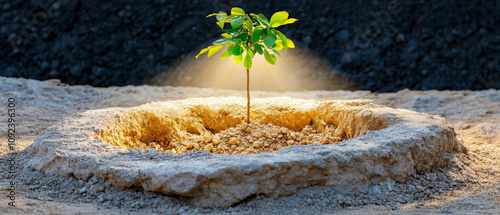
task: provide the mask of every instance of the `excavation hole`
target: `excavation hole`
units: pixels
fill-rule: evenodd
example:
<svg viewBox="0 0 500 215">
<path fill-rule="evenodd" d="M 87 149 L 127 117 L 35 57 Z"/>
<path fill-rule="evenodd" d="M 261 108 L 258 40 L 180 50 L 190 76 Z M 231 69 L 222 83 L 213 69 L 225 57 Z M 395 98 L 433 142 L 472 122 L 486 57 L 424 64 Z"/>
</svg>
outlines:
<svg viewBox="0 0 500 215">
<path fill-rule="evenodd" d="M 214 154 L 248 154 L 264 152 L 274 152 L 281 148 L 294 145 L 307 145 L 315 143 L 324 144 L 334 144 L 350 138 L 364 135 L 367 131 L 384 129 L 387 125 L 382 119 L 373 116 L 367 108 L 360 108 L 361 105 L 369 105 L 367 101 L 340 102 L 336 101 L 322 102 L 302 100 L 293 100 L 289 98 L 253 99 L 251 109 L 251 124 L 246 124 L 246 101 L 242 98 L 226 98 L 190 99 L 181 101 L 159 102 L 142 105 L 128 110 L 116 116 L 116 120 L 108 124 L 106 129 L 99 131 L 97 137 L 112 145 L 140 150 L 155 149 L 160 152 L 179 154 L 200 150 L 209 151 Z"/>
</svg>

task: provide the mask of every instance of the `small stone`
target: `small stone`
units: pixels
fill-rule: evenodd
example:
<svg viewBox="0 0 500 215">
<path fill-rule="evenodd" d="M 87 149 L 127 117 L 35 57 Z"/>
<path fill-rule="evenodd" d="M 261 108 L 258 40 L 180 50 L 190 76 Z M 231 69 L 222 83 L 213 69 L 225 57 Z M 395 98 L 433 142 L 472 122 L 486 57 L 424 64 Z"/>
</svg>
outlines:
<svg viewBox="0 0 500 215">
<path fill-rule="evenodd" d="M 379 187 L 380 186 L 374 186 L 372 189 L 374 196 L 379 196 L 383 193 L 382 192 Z"/>
<path fill-rule="evenodd" d="M 262 144 L 260 141 L 256 141 L 253 143 L 253 147 L 255 148 L 259 148 L 263 145 Z"/>
<path fill-rule="evenodd" d="M 209 137 L 205 139 L 204 143 L 207 144 L 211 142 L 212 142 L 212 140 L 213 136 L 209 136 Z"/>
<path fill-rule="evenodd" d="M 212 139 L 212 143 L 215 145 L 219 144 L 221 141 L 220 137 L 218 136 L 220 135 L 214 135 Z"/>
<path fill-rule="evenodd" d="M 280 133 L 284 135 L 287 134 L 287 129 L 285 127 L 281 127 L 280 129 Z"/>
<path fill-rule="evenodd" d="M 273 138 L 277 138 L 278 137 L 278 133 L 274 132 L 271 134 L 272 139 Z"/>
<path fill-rule="evenodd" d="M 232 145 L 239 145 L 239 141 L 235 138 L 233 137 L 229 140 L 229 144 Z"/>
<path fill-rule="evenodd" d="M 422 186 L 416 185 L 418 186 L 415 186 L 416 191 L 419 192 L 424 192 L 425 190 Z"/>
<path fill-rule="evenodd" d="M 283 137 L 283 135 L 278 135 L 277 137 L 278 139 L 282 139 Z"/>
<path fill-rule="evenodd" d="M 287 142 L 287 146 L 290 146 L 294 144 L 294 141 L 292 140 L 288 140 Z"/>
<path fill-rule="evenodd" d="M 152 149 L 149 149 L 147 153 L 148 153 L 149 156 L 156 156 L 159 152 L 154 148 L 150 148 Z"/>
<path fill-rule="evenodd" d="M 206 151 L 212 151 L 213 149 L 214 148 L 212 144 L 209 144 L 205 146 L 204 149 Z"/>
<path fill-rule="evenodd" d="M 306 200 L 307 204 L 311 205 L 313 202 L 314 201 L 310 198 L 309 198 Z"/>
<path fill-rule="evenodd" d="M 99 192 L 103 192 L 105 189 L 103 185 L 99 184 L 94 184 L 96 185 L 92 185 L 90 188 L 90 191 L 95 193 Z"/>
<path fill-rule="evenodd" d="M 247 133 L 251 133 L 252 131 L 252 130 L 249 126 L 246 130 Z"/>
<path fill-rule="evenodd" d="M 262 134 L 261 134 L 257 132 L 258 133 L 253 133 L 252 136 L 256 138 L 258 138 L 262 137 Z"/>
<path fill-rule="evenodd" d="M 86 187 L 81 188 L 78 192 L 79 194 L 86 193 L 87 190 Z"/>
</svg>

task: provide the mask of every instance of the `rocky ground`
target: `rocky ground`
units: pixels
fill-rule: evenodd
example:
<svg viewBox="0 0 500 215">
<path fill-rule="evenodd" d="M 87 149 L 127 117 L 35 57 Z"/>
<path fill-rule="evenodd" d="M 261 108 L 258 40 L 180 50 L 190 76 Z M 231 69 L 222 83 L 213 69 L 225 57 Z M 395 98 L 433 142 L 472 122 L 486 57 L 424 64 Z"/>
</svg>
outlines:
<svg viewBox="0 0 500 215">
<path fill-rule="evenodd" d="M 17 169 L 16 208 L 8 207 L 7 190 L 9 186 L 6 174 L 2 174 L 1 187 L 2 196 L 0 209 L 1 213 L 16 214 L 36 213 L 47 214 L 142 214 L 148 213 L 167 214 L 326 214 L 334 213 L 345 214 L 420 214 L 424 213 L 439 214 L 498 214 L 500 210 L 500 132 L 500 92 L 496 90 L 474 91 L 414 91 L 404 90 L 396 93 L 371 93 L 367 91 L 311 91 L 282 93 L 253 91 L 252 97 L 265 97 L 284 96 L 320 100 L 365 98 L 389 107 L 410 109 L 420 112 L 444 116 L 455 129 L 458 138 L 468 149 L 468 154 L 457 154 L 450 166 L 416 174 L 407 183 L 398 183 L 392 180 L 386 180 L 378 184 L 353 188 L 334 188 L 315 186 L 304 189 L 293 195 L 274 199 L 260 195 L 254 196 L 239 204 L 229 208 L 201 208 L 191 206 L 176 198 L 132 189 L 118 191 L 96 178 L 86 181 L 49 175 L 34 171 L 23 169 Z M 88 86 L 68 86 L 54 80 L 42 82 L 31 80 L 0 77 L 1 106 L 5 108 L 2 114 L 1 126 L 7 128 L 6 120 L 7 98 L 16 98 L 17 127 L 16 132 L 18 139 L 17 150 L 21 150 L 31 144 L 39 133 L 68 115 L 88 110 L 110 107 L 131 107 L 154 101 L 175 100 L 194 97 L 231 96 L 244 96 L 246 92 L 203 88 L 134 86 L 102 88 L 95 88 Z M 14 155 L 8 153 L 7 140 L 1 139 L 2 173 L 7 171 L 7 160 Z M 2 136 L 7 137 L 6 130 L 2 129 Z M 18 160 L 20 166 L 24 160 Z"/>
<path fill-rule="evenodd" d="M 193 59 L 193 53 L 220 37 L 220 30 L 211 19 L 204 19 L 207 14 L 220 11 L 229 11 L 231 7 L 238 6 L 255 13 L 262 13 L 269 17 L 276 11 L 285 10 L 300 21 L 292 25 L 283 27 L 282 31 L 297 44 L 297 49 L 308 50 L 315 53 L 361 89 L 383 92 L 401 90 L 405 88 L 420 90 L 472 90 L 500 88 L 500 64 L 497 54 L 500 50 L 500 29 L 496 26 L 500 21 L 500 1 L 478 0 L 463 2 L 448 0 L 436 1 L 410 0 L 373 1 L 357 0 L 343 2 L 315 0 L 270 1 L 216 0 L 207 1 L 193 0 L 178 1 L 156 0 L 139 1 L 125 0 L 46 0 L 34 1 L 12 0 L 0 2 L 0 50 L 0 76 L 21 77 L 42 80 L 57 78 L 68 84 L 88 84 L 94 86 L 118 86 L 143 84 L 156 75 L 167 72 L 178 60 Z"/>
</svg>

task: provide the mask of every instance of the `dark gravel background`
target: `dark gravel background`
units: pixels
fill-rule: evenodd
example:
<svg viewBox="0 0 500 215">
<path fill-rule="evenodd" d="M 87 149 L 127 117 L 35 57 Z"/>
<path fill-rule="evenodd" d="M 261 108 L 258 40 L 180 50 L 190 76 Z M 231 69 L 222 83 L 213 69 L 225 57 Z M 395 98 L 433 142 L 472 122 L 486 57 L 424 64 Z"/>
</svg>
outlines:
<svg viewBox="0 0 500 215">
<path fill-rule="evenodd" d="M 294 41 L 298 47 L 315 52 L 326 60 L 346 77 L 362 89 L 383 92 L 400 90 L 406 88 L 418 90 L 452 90 L 500 88 L 500 1 L 488 0 L 455 1 L 451 0 L 429 1 L 373 1 L 361 0 L 343 1 L 303 0 L 276 1 L 260 0 L 249 1 L 237 0 L 175 0 L 42 0 L 0 0 L 0 76 L 46 79 L 57 78 L 68 84 L 87 84 L 95 86 L 115 86 L 143 84 L 160 72 L 165 71 L 177 61 L 188 58 L 219 36 L 220 32 L 213 19 L 204 19 L 205 15 L 222 10 L 229 11 L 232 6 L 239 6 L 250 12 L 261 12 L 270 17 L 273 12 L 285 10 L 300 21 L 280 29 Z"/>
</svg>

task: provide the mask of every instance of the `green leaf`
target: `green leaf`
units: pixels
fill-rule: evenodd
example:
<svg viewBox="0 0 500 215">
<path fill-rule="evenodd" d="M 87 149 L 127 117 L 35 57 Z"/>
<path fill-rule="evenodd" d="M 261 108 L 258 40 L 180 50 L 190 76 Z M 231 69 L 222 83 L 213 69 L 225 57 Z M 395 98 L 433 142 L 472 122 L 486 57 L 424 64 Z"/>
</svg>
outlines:
<svg viewBox="0 0 500 215">
<path fill-rule="evenodd" d="M 248 46 L 244 45 L 242 47 L 246 53 L 247 52 L 253 59 L 255 53 L 256 52 L 252 50 L 251 47 L 246 47 Z"/>
<path fill-rule="evenodd" d="M 265 28 L 269 28 L 270 24 L 268 19 L 262 14 L 257 14 L 259 15 L 252 14 L 254 18 L 255 19 Z"/>
<path fill-rule="evenodd" d="M 224 38 L 217 40 L 212 43 L 215 45 L 231 45 L 232 43 L 232 39 L 230 38 Z"/>
<path fill-rule="evenodd" d="M 287 44 L 288 48 L 295 48 L 295 46 L 292 40 L 288 39 L 287 40 Z"/>
<path fill-rule="evenodd" d="M 235 39 L 234 42 L 234 44 L 239 45 L 240 45 L 244 42 L 240 39 Z"/>
<path fill-rule="evenodd" d="M 266 29 L 261 25 L 257 25 L 256 27 L 255 25 L 254 31 L 257 30 L 261 30 Z"/>
<path fill-rule="evenodd" d="M 291 24 L 295 22 L 299 20 L 298 19 L 292 18 L 288 19 L 283 23 L 283 25 L 290 24 Z"/>
<path fill-rule="evenodd" d="M 218 26 L 222 29 L 224 28 L 225 21 L 221 21 L 217 22 Z"/>
<path fill-rule="evenodd" d="M 253 58 L 255 54 L 255 50 L 252 49 L 252 47 L 249 47 L 248 50 L 248 52 L 251 56 Z"/>
<path fill-rule="evenodd" d="M 199 53 L 195 58 L 198 59 L 199 56 L 205 52 L 206 52 L 213 48 L 215 46 L 209 46 L 209 47 L 202 49 Z"/>
<path fill-rule="evenodd" d="M 263 49 L 264 47 L 262 45 L 258 44 L 254 44 L 255 49 L 257 52 L 258 53 L 262 55 L 263 53 Z"/>
<path fill-rule="evenodd" d="M 210 57 L 211 56 L 220 50 L 223 46 L 222 45 L 220 46 L 216 46 L 209 50 L 208 56 L 206 57 Z"/>
<path fill-rule="evenodd" d="M 283 44 L 281 40 L 276 40 L 276 44 L 273 48 L 273 49 L 278 50 L 282 50 L 284 48 Z"/>
<path fill-rule="evenodd" d="M 274 49 L 270 49 L 275 53 L 281 58 L 281 57 L 280 53 L 276 50 Z"/>
<path fill-rule="evenodd" d="M 247 19 L 245 21 L 247 29 L 248 29 L 248 33 L 251 35 L 253 33 L 253 29 L 254 29 L 253 23 L 250 17 L 247 17 Z"/>
<path fill-rule="evenodd" d="M 225 21 L 227 18 L 227 14 L 225 12 L 221 11 L 217 16 L 216 14 L 216 19 L 219 21 Z"/>
<path fill-rule="evenodd" d="M 236 28 L 232 29 L 234 28 L 226 30 L 225 29 L 226 33 L 232 33 L 230 34 L 235 33 L 236 33 L 240 31 L 240 29 Z"/>
<path fill-rule="evenodd" d="M 213 13 L 208 15 L 207 14 L 206 18 L 213 16 L 221 15 L 218 13 Z"/>
<path fill-rule="evenodd" d="M 238 7 L 233 7 L 231 10 L 231 15 L 244 15 L 246 14 L 244 10 Z"/>
<path fill-rule="evenodd" d="M 237 18 L 233 18 L 231 21 L 231 25 L 233 29 L 237 28 L 238 27 L 244 23 L 246 18 L 246 16 L 244 16 Z"/>
<path fill-rule="evenodd" d="M 221 55 L 221 59 L 227 58 L 228 57 L 232 55 L 233 53 L 232 52 L 229 48 Z"/>
<path fill-rule="evenodd" d="M 242 60 L 242 55 L 241 54 L 239 55 L 234 55 L 233 58 L 234 63 L 237 64 L 241 62 Z"/>
<path fill-rule="evenodd" d="M 231 46 L 227 49 L 234 55 L 241 55 L 243 52 L 244 51 L 242 47 L 240 46 L 242 45 L 235 45 Z"/>
<path fill-rule="evenodd" d="M 244 58 L 243 64 L 245 68 L 250 69 L 252 65 L 252 57 L 250 53 L 247 53 Z"/>
<path fill-rule="evenodd" d="M 237 34 L 235 37 L 233 34 L 234 38 L 235 39 L 240 39 L 242 41 L 247 41 L 248 37 L 249 36 L 245 33 L 240 33 L 242 34 Z"/>
<path fill-rule="evenodd" d="M 223 37 L 226 38 L 232 38 L 232 35 L 227 33 L 224 33 L 220 35 Z"/>
<path fill-rule="evenodd" d="M 277 39 L 276 35 L 272 34 L 274 35 L 266 36 L 264 39 L 264 43 L 267 48 L 271 48 L 275 46 L 276 45 L 276 41 Z"/>
<path fill-rule="evenodd" d="M 282 43 L 283 48 L 284 46 L 285 52 L 286 52 L 288 48 L 287 41 L 287 40 L 286 36 L 279 31 L 276 30 L 276 32 Z"/>
<path fill-rule="evenodd" d="M 281 11 L 273 14 L 270 21 L 270 26 L 273 27 L 277 27 L 283 24 L 288 18 L 289 14 L 285 11 Z"/>
<path fill-rule="evenodd" d="M 276 63 L 276 56 L 274 54 L 270 54 L 267 50 L 264 50 L 264 54 L 266 61 L 268 61 L 270 64 L 275 65 Z"/>
<path fill-rule="evenodd" d="M 254 43 L 260 40 L 260 36 L 262 35 L 262 31 L 264 30 L 260 29 L 257 29 L 259 30 L 255 30 L 252 35 L 252 43 Z"/>
</svg>

